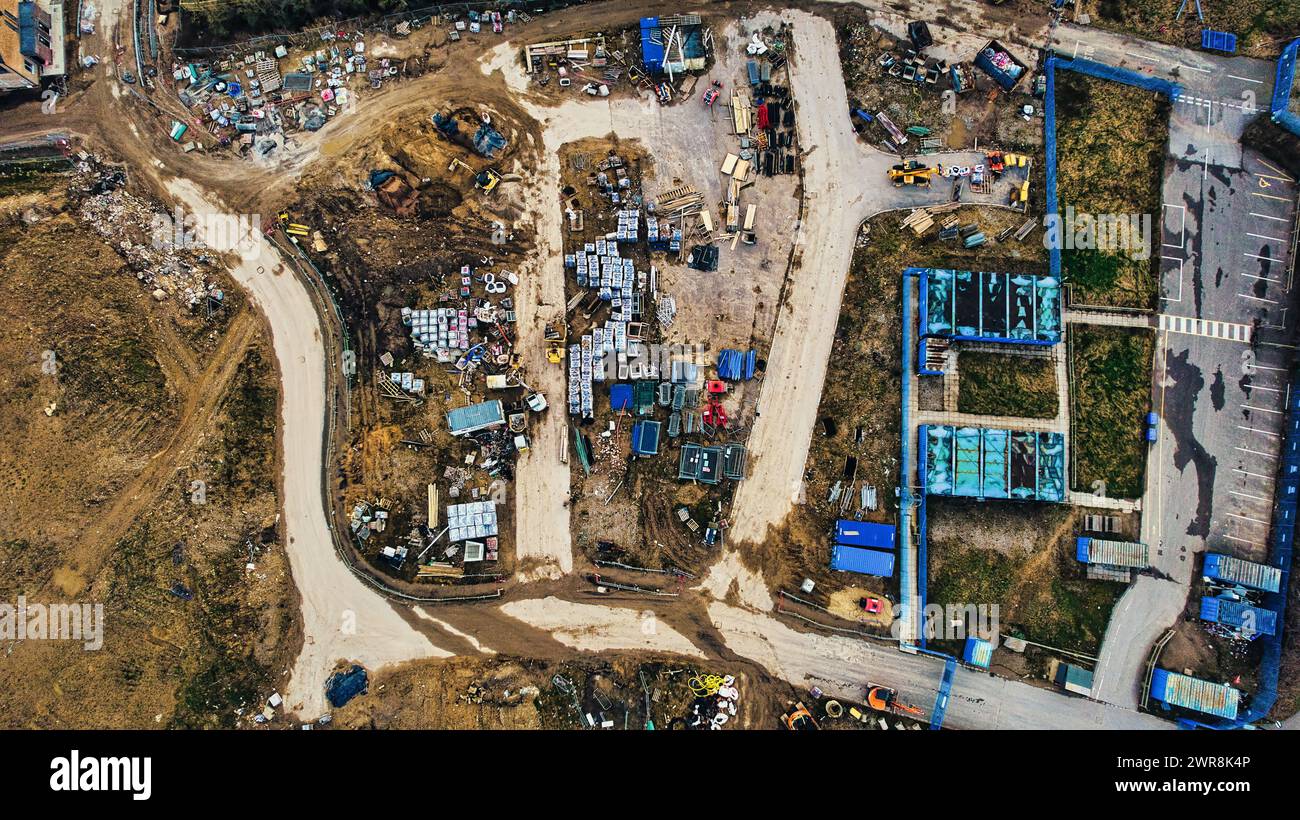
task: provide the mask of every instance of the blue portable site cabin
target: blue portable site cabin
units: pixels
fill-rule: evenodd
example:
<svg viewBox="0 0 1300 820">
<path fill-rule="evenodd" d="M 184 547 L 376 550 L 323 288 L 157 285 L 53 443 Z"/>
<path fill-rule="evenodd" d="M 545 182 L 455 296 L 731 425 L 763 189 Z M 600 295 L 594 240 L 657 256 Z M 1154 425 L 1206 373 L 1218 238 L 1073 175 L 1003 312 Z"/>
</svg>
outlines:
<svg viewBox="0 0 1300 820">
<path fill-rule="evenodd" d="M 658 454 L 661 430 L 661 425 L 660 421 L 646 420 L 635 423 L 632 430 L 632 452 L 637 455 L 653 456 Z"/>
<path fill-rule="evenodd" d="M 1175 706 L 1231 720 L 1236 718 L 1240 702 L 1240 691 L 1225 684 L 1218 684 L 1157 668 L 1153 670 L 1150 697 L 1169 706 Z"/>
<path fill-rule="evenodd" d="M 919 425 L 918 430 L 920 458 L 918 470 L 922 488 L 929 495 L 1063 502 L 1065 498 L 1065 439 L 1062 433 L 1023 431 L 941 425 Z"/>
<path fill-rule="evenodd" d="M 848 546 L 872 548 L 884 550 L 894 550 L 897 546 L 897 534 L 895 526 L 887 524 L 847 520 L 840 519 L 835 524 L 835 542 Z"/>
<path fill-rule="evenodd" d="M 963 662 L 985 669 L 989 668 L 994 647 L 991 642 L 974 637 L 967 637 L 963 654 Z"/>
<path fill-rule="evenodd" d="M 1240 559 L 1220 553 L 1206 553 L 1202 575 L 1209 580 L 1244 586 L 1248 588 L 1276 594 L 1280 590 L 1281 572 L 1279 568 Z"/>
<path fill-rule="evenodd" d="M 919 325 L 922 335 L 962 341 L 1034 345 L 1054 345 L 1062 340 L 1061 282 L 1053 276 L 963 271 L 951 269 L 908 269 L 918 275 L 919 293 Z"/>
<path fill-rule="evenodd" d="M 1277 612 L 1252 606 L 1248 603 L 1224 598 L 1210 597 L 1203 597 L 1201 601 L 1200 616 L 1203 620 L 1223 625 L 1242 633 L 1270 636 L 1276 634 Z"/>
<path fill-rule="evenodd" d="M 894 573 L 895 557 L 892 553 L 837 544 L 832 549 L 830 569 L 881 577 L 892 577 Z"/>
</svg>

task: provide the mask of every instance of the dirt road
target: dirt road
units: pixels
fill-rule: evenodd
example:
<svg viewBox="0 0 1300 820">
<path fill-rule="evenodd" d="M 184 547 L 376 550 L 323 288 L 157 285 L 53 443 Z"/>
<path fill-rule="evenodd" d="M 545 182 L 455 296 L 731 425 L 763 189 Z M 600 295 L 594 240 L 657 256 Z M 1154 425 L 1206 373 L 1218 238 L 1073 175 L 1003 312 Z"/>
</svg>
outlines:
<svg viewBox="0 0 1300 820">
<path fill-rule="evenodd" d="M 451 656 L 436 647 L 398 615 L 391 605 L 349 572 L 334 551 L 322 489 L 326 387 L 326 364 L 320 323 L 305 285 L 290 272 L 272 246 L 263 242 L 259 256 L 241 259 L 231 267 L 231 275 L 249 294 L 270 324 L 281 380 L 281 437 L 284 469 L 282 487 L 285 541 L 296 585 L 302 597 L 304 645 L 294 665 L 286 691 L 286 702 L 307 719 L 326 713 L 324 682 L 338 659 L 354 660 L 372 669 L 415 658 Z M 191 182 L 176 179 L 167 186 L 170 194 L 189 212 L 200 215 L 227 211 L 223 205 Z"/>
<path fill-rule="evenodd" d="M 739 485 L 733 509 L 732 543 L 761 543 L 770 527 L 778 525 L 801 496 L 803 474 L 858 226 L 866 214 L 862 182 L 867 177 L 863 167 L 866 154 L 853 132 L 846 114 L 848 107 L 834 29 L 827 20 L 799 11 L 787 11 L 781 16 L 795 25 L 796 57 L 789 64 L 792 91 L 797 102 L 799 138 L 804 148 L 804 217 L 796 254 L 799 258 L 788 285 L 769 357 L 755 424 L 749 442 L 752 470 L 750 477 Z"/>
</svg>

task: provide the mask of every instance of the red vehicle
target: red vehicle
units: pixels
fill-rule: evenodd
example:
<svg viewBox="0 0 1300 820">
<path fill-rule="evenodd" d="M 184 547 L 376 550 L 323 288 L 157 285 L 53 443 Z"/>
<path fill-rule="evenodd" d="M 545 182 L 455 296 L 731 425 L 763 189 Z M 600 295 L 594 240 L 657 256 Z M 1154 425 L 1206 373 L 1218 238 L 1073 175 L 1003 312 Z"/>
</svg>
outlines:
<svg viewBox="0 0 1300 820">
<path fill-rule="evenodd" d="M 876 614 L 880 612 L 882 605 L 880 599 L 873 597 L 863 597 L 859 599 L 859 607 L 864 611 L 870 614 Z"/>
<path fill-rule="evenodd" d="M 702 98 L 702 102 L 704 106 L 711 107 L 718 98 L 722 84 L 720 80 L 714 80 L 706 91 Z"/>
<path fill-rule="evenodd" d="M 719 428 L 726 428 L 728 419 L 727 415 L 722 405 L 716 401 L 710 401 L 703 411 L 703 420 L 706 424 L 710 424 Z"/>
<path fill-rule="evenodd" d="M 724 394 L 727 390 L 727 384 L 721 380 L 711 380 L 706 382 L 705 388 L 708 393 L 713 394 Z"/>
</svg>

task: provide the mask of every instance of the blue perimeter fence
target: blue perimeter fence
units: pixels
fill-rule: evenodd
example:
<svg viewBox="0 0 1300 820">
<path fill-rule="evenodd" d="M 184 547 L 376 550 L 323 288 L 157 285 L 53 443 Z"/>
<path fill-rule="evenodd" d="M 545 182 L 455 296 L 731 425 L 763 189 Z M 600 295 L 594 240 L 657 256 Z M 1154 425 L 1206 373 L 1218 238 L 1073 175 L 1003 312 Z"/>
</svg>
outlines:
<svg viewBox="0 0 1300 820">
<path fill-rule="evenodd" d="M 1289 101 L 1295 79 L 1297 53 L 1300 49 L 1300 38 L 1297 38 L 1284 48 L 1279 58 L 1274 91 L 1270 108 L 1271 119 L 1278 124 L 1295 135 L 1300 136 L 1300 117 L 1289 110 Z"/>
</svg>

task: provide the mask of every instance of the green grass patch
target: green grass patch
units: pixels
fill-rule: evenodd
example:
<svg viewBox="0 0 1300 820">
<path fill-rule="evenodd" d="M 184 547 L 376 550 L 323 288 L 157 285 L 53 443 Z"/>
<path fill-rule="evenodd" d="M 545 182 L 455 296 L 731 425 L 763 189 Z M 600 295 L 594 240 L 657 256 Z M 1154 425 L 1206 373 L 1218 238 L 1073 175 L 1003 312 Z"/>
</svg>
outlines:
<svg viewBox="0 0 1300 820">
<path fill-rule="evenodd" d="M 996 604 L 999 608 L 1000 629 L 1005 634 L 1015 633 L 1037 643 L 1093 655 L 1099 650 L 1114 605 L 1124 590 L 1124 585 L 1086 580 L 1077 564 L 1071 565 L 1065 545 L 1057 545 L 1042 553 L 1015 557 L 991 550 L 968 547 L 944 555 L 938 567 L 932 571 L 927 600 L 936 604 Z"/>
<path fill-rule="evenodd" d="M 1169 103 L 1157 93 L 1064 71 L 1057 74 L 1058 124 L 1058 190 L 1062 213 L 1071 206 L 1080 214 L 1137 215 L 1150 218 L 1150 240 L 1153 244 L 1159 228 L 1164 161 L 1168 139 Z M 1068 248 L 1062 251 L 1062 277 L 1073 287 L 1076 301 L 1089 304 L 1153 309 L 1158 291 L 1157 254 L 1151 253 L 1144 259 L 1135 259 L 1127 252 Z"/>
<path fill-rule="evenodd" d="M 1143 493 L 1146 453 L 1145 416 L 1150 406 L 1154 334 L 1147 329 L 1076 325 L 1070 334 L 1073 369 L 1073 414 L 1071 432 L 1076 464 L 1074 489 L 1084 491 L 1097 490 L 1096 481 L 1104 482 L 1106 494 L 1113 497 L 1138 498 Z"/>
<path fill-rule="evenodd" d="M 959 382 L 958 407 L 959 412 L 988 415 L 1055 419 L 1058 412 L 1057 390 L 1055 368 L 1049 358 L 979 352 L 961 352 L 958 361 Z"/>
</svg>

